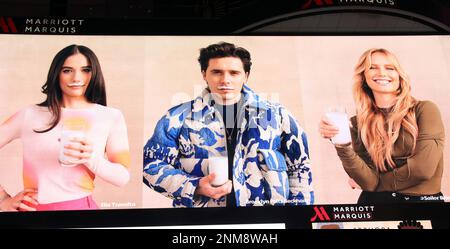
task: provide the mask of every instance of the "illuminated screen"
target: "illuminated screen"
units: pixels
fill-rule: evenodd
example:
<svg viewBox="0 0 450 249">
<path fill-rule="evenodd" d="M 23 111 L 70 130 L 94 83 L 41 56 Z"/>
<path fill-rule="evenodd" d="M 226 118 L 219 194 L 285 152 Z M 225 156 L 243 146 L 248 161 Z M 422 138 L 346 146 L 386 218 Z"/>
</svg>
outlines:
<svg viewBox="0 0 450 249">
<path fill-rule="evenodd" d="M 445 134 L 450 134 L 450 100 L 450 36 L 236 36 L 74 36 L 2 35 L 0 41 L 0 118 L 5 128 L 22 111 L 44 101 L 46 96 L 40 91 L 46 80 L 52 60 L 61 49 L 72 44 L 87 46 L 97 55 L 104 76 L 107 100 L 107 106 L 123 114 L 131 159 L 129 164 L 126 159 L 120 159 L 120 151 L 113 155 L 98 153 L 105 160 L 126 164 L 130 177 L 129 182 L 117 184 L 117 177 L 95 177 L 91 170 L 84 170 L 85 174 L 77 175 L 69 173 L 72 167 L 52 169 L 46 163 L 60 167 L 57 155 L 60 133 L 46 136 L 53 140 L 38 139 L 36 144 L 26 144 L 31 130 L 22 130 L 38 120 L 34 119 L 18 128 L 19 134 L 8 135 L 16 130 L 3 128 L 0 132 L 9 138 L 0 140 L 0 185 L 12 196 L 27 188 L 37 188 L 37 200 L 46 203 L 65 199 L 64 195 L 86 196 L 91 192 L 98 209 L 155 209 L 168 211 L 173 208 L 173 199 L 159 192 L 175 192 L 179 188 L 189 184 L 173 175 L 172 179 L 160 177 L 159 182 L 172 181 L 173 185 L 166 183 L 164 191 L 158 185 L 154 190 L 143 183 L 143 162 L 144 146 L 152 136 L 168 137 L 174 134 L 154 134 L 157 123 L 173 107 L 194 99 L 201 94 L 207 85 L 198 62 L 200 49 L 222 41 L 232 43 L 249 51 L 251 55 L 252 67 L 245 84 L 263 100 L 276 106 L 281 105 L 298 124 L 298 128 L 306 135 L 300 150 L 309 155 L 309 162 L 302 172 L 296 171 L 299 179 L 296 183 L 292 176 L 278 174 L 283 168 L 261 166 L 256 161 L 286 159 L 286 154 L 270 153 L 271 143 L 266 152 L 262 149 L 240 148 L 257 153 L 253 160 L 240 165 L 247 178 L 239 181 L 243 186 L 239 197 L 242 206 L 268 205 L 264 198 L 252 196 L 251 189 L 263 188 L 254 192 L 266 194 L 272 190 L 271 196 L 280 200 L 277 204 L 285 205 L 282 194 L 297 195 L 302 204 L 312 202 L 316 205 L 343 204 L 356 204 L 361 192 L 358 186 L 353 186 L 332 143 L 319 133 L 319 122 L 331 107 L 342 107 L 350 118 L 356 114 L 356 107 L 352 93 L 354 69 L 362 53 L 371 48 L 385 48 L 393 53 L 410 79 L 411 95 L 418 100 L 430 100 L 440 112 Z M 378 187 L 383 190 L 396 187 L 434 194 L 423 188 L 414 188 L 414 184 L 421 184 L 433 177 L 432 191 L 440 187 L 441 199 L 448 201 L 450 193 L 450 172 L 444 165 L 440 168 L 430 154 L 421 164 L 415 162 L 407 174 L 398 173 L 397 186 Z M 281 136 L 293 127 L 285 127 L 281 130 L 259 130 L 259 138 Z M 208 147 L 199 130 L 197 134 L 191 130 L 189 139 L 200 147 Z M 442 150 L 444 163 L 450 160 L 450 149 L 447 145 L 436 148 L 423 147 L 424 150 Z M 286 188 L 285 180 L 292 185 L 300 184 L 301 193 L 276 188 Z M 291 141 L 273 140 L 298 153 Z M 379 88 L 388 88 L 389 80 L 376 78 Z M 43 125 L 49 117 L 35 110 L 37 118 Z M 117 126 L 118 122 L 105 119 L 106 129 Z M 178 166 L 184 157 L 179 151 L 187 149 L 181 147 L 172 155 L 179 155 Z M 172 118 L 167 120 L 167 125 L 175 125 L 180 119 Z M 38 161 L 24 154 L 24 150 L 37 155 Z M 198 170 L 206 170 L 207 162 L 200 162 Z M 442 138 L 442 144 L 449 144 L 449 137 Z M 409 160 L 413 155 L 405 154 L 403 160 Z M 417 183 L 405 184 L 409 177 Z M 265 141 L 256 141 L 252 146 L 258 146 Z M 417 169 L 426 176 L 417 176 Z M 362 187 L 376 186 L 378 182 L 367 185 Z M 265 184 L 269 178 L 273 186 Z M 388 65 L 387 71 L 392 71 L 392 65 Z M 45 152 L 55 156 L 47 158 Z M 196 161 L 189 170 L 194 171 Z M 179 199 L 178 206 L 182 206 L 183 201 Z M 297 162 L 285 167 L 289 169 Z M 39 188 L 46 189 L 44 195 Z M 86 191 L 80 194 L 72 191 Z M 63 129 L 59 125 L 54 129 Z M 173 140 L 179 142 L 181 137 Z"/>
</svg>

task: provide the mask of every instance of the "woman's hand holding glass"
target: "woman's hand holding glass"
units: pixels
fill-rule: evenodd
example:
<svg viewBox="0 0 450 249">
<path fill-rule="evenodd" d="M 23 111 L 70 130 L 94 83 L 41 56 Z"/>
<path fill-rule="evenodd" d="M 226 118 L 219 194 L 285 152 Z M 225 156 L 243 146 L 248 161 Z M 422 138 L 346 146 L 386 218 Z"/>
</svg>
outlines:
<svg viewBox="0 0 450 249">
<path fill-rule="evenodd" d="M 319 132 L 320 134 L 323 138 L 331 140 L 331 138 L 332 138 L 339 133 L 339 129 L 335 126 L 332 123 L 326 116 L 323 116 L 319 124 Z"/>
<path fill-rule="evenodd" d="M 73 163 L 78 164 L 86 164 L 86 165 L 90 164 L 91 158 L 92 160 L 93 150 L 93 146 L 91 141 L 84 137 L 75 137 L 70 140 L 70 143 L 68 143 L 64 146 L 64 150 L 63 154 L 71 159 L 70 161 Z"/>
<path fill-rule="evenodd" d="M 330 140 L 336 146 L 346 146 L 351 143 L 350 124 L 347 114 L 343 108 L 337 108 L 327 112 L 322 118 L 319 124 L 319 131 L 322 137 Z"/>
</svg>

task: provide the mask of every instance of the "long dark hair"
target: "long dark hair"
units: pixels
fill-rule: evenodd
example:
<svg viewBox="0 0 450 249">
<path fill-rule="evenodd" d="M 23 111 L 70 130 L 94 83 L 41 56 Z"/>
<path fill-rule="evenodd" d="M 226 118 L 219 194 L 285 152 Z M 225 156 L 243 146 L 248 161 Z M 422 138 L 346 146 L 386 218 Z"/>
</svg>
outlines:
<svg viewBox="0 0 450 249">
<path fill-rule="evenodd" d="M 47 107 L 52 115 L 52 119 L 49 124 L 49 127 L 43 130 L 34 130 L 38 133 L 44 133 L 51 130 L 59 123 L 61 116 L 62 90 L 61 91 L 59 78 L 63 65 L 66 59 L 71 56 L 79 53 L 85 56 L 90 64 L 92 75 L 89 84 L 85 93 L 85 96 L 88 102 L 99 104 L 105 106 L 107 105 L 105 83 L 103 75 L 98 58 L 97 57 L 92 50 L 87 47 L 80 45 L 70 45 L 58 52 L 55 56 L 50 66 L 46 82 L 42 87 L 42 92 L 47 96 L 45 101 L 44 101 L 37 106 Z"/>
</svg>

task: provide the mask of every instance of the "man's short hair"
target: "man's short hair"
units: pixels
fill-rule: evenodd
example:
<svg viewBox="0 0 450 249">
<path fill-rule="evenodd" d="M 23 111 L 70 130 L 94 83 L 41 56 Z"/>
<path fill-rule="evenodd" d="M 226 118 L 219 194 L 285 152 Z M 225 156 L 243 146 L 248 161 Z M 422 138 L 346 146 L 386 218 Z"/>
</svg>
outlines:
<svg viewBox="0 0 450 249">
<path fill-rule="evenodd" d="M 250 53 L 245 49 L 241 47 L 236 47 L 233 43 L 220 42 L 219 43 L 210 45 L 205 48 L 200 48 L 200 55 L 198 59 L 201 67 L 201 71 L 206 71 L 210 60 L 216 58 L 233 57 L 240 58 L 243 64 L 244 70 L 246 73 L 250 73 L 251 65 L 252 65 Z"/>
</svg>

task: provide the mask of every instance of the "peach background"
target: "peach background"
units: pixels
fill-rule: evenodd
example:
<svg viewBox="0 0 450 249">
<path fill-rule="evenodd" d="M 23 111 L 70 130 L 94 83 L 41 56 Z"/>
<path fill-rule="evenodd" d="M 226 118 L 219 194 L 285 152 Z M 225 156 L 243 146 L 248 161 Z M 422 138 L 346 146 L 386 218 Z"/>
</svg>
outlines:
<svg viewBox="0 0 450 249">
<path fill-rule="evenodd" d="M 448 98 L 450 91 L 450 37 L 429 36 L 425 37 L 418 36 L 408 37 L 397 36 L 393 37 L 378 36 L 374 37 L 304 37 L 298 38 L 297 51 L 300 61 L 299 69 L 301 77 L 303 103 L 305 118 L 305 128 L 308 132 L 312 160 L 314 164 L 314 175 L 317 203 L 355 203 L 361 191 L 351 189 L 347 183 L 348 177 L 343 169 L 334 149 L 330 142 L 321 138 L 318 132 L 318 121 L 326 108 L 336 104 L 345 106 L 351 115 L 355 113 L 351 89 L 352 85 L 353 68 L 362 53 L 366 50 L 373 47 L 382 47 L 392 51 L 396 55 L 404 69 L 411 79 L 412 93 L 416 98 L 431 100 L 439 106 L 446 130 L 446 146 L 444 152 L 444 174 L 442 182 L 442 192 L 450 198 L 450 171 L 447 165 L 450 159 L 449 135 L 450 131 L 450 102 Z"/>
<path fill-rule="evenodd" d="M 120 109 L 126 118 L 132 155 L 132 181 L 126 186 L 120 189 L 97 178 L 94 197 L 99 204 L 122 203 L 122 208 L 137 207 L 162 208 L 171 207 L 171 200 L 151 190 L 142 183 L 142 147 L 153 132 L 155 124 L 170 107 L 193 98 L 198 95 L 205 86 L 197 60 L 200 48 L 221 41 L 231 42 L 250 50 L 253 63 L 248 85 L 265 98 L 282 104 L 290 110 L 307 133 L 310 149 L 316 198 L 316 204 L 355 203 L 360 191 L 348 187 L 347 177 L 331 144 L 319 136 L 317 129 L 318 122 L 326 107 L 337 104 L 346 106 L 350 113 L 354 113 L 351 91 L 353 68 L 361 53 L 370 47 L 383 47 L 394 51 L 411 79 L 414 97 L 431 100 L 440 107 L 447 134 L 450 134 L 450 101 L 446 100 L 450 93 L 450 36 L 382 37 L 324 37 L 223 37 L 215 36 L 203 37 L 173 36 L 131 37 L 2 35 L 0 41 L 0 122 L 28 104 L 41 102 L 45 96 L 39 92 L 44 82 L 53 56 L 63 47 L 75 43 L 89 46 L 98 56 L 105 75 L 109 106 Z M 21 190 L 22 183 L 22 161 L 20 141 L 16 140 L 0 150 L 0 182 L 11 194 Z M 450 197 L 450 173 L 444 165 L 443 192 Z M 444 152 L 444 161 L 449 162 L 450 150 L 448 145 Z M 447 135 L 446 144 L 450 141 Z"/>
<path fill-rule="evenodd" d="M 199 49 L 221 41 L 231 42 L 248 49 L 251 54 L 253 63 L 248 83 L 250 87 L 264 98 L 281 103 L 292 112 L 302 126 L 303 116 L 301 106 L 301 90 L 298 59 L 296 52 L 296 40 L 288 37 L 221 37 L 217 36 L 201 37 L 167 37 L 146 37 L 146 57 L 148 58 L 146 68 L 145 94 L 144 141 L 150 138 L 157 122 L 167 111 L 170 107 L 192 99 L 199 95 L 206 85 L 202 77 L 198 61 Z M 144 185 L 143 196 L 143 207 L 171 207 L 171 200 L 156 192 Z"/>
<path fill-rule="evenodd" d="M 67 46 L 73 44 L 84 45 L 92 49 L 99 59 L 105 77 L 108 105 L 122 111 L 126 120 L 132 157 L 131 180 L 126 186 L 119 188 L 97 178 L 94 198 L 99 206 L 106 208 L 120 207 L 125 208 L 141 206 L 142 164 L 142 148 L 143 100 L 142 91 L 144 79 L 144 70 L 145 58 L 143 54 L 144 46 L 142 39 L 135 37 L 110 37 L 56 36 L 1 35 L 0 40 L 0 122 L 25 106 L 43 101 L 45 97 L 40 90 L 45 81 L 51 61 L 58 51 Z M 0 149 L 0 182 L 12 195 L 23 189 L 22 180 L 22 149 L 20 140 L 16 140 Z"/>
<path fill-rule="evenodd" d="M 431 100 L 440 107 L 444 124 L 450 123 L 450 103 L 445 96 L 450 96 L 450 37 L 429 36 L 397 37 L 370 36 L 360 37 L 205 37 L 185 37 L 146 37 L 146 55 L 147 59 L 146 72 L 145 91 L 144 141 L 152 135 L 155 124 L 170 107 L 197 96 L 205 85 L 201 76 L 198 61 L 199 49 L 213 43 L 225 41 L 244 47 L 251 52 L 253 64 L 248 85 L 258 93 L 262 93 L 268 99 L 280 102 L 292 112 L 308 135 L 313 172 L 313 181 L 317 204 L 348 203 L 355 203 L 361 191 L 351 189 L 347 182 L 348 178 L 333 147 L 330 142 L 321 138 L 318 132 L 318 123 L 326 108 L 333 105 L 343 105 L 354 116 L 353 98 L 351 93 L 353 68 L 361 54 L 367 49 L 373 47 L 384 47 L 395 53 L 411 79 L 414 97 Z M 143 206 L 148 207 L 171 207 L 170 200 L 144 186 L 143 195 Z M 445 166 L 442 189 L 443 193 L 450 196 L 450 171 Z M 450 149 L 448 145 L 444 150 L 445 162 L 449 161 Z M 450 126 L 446 124 L 446 133 L 450 135 Z M 448 135 L 445 144 L 450 144 Z"/>
</svg>

